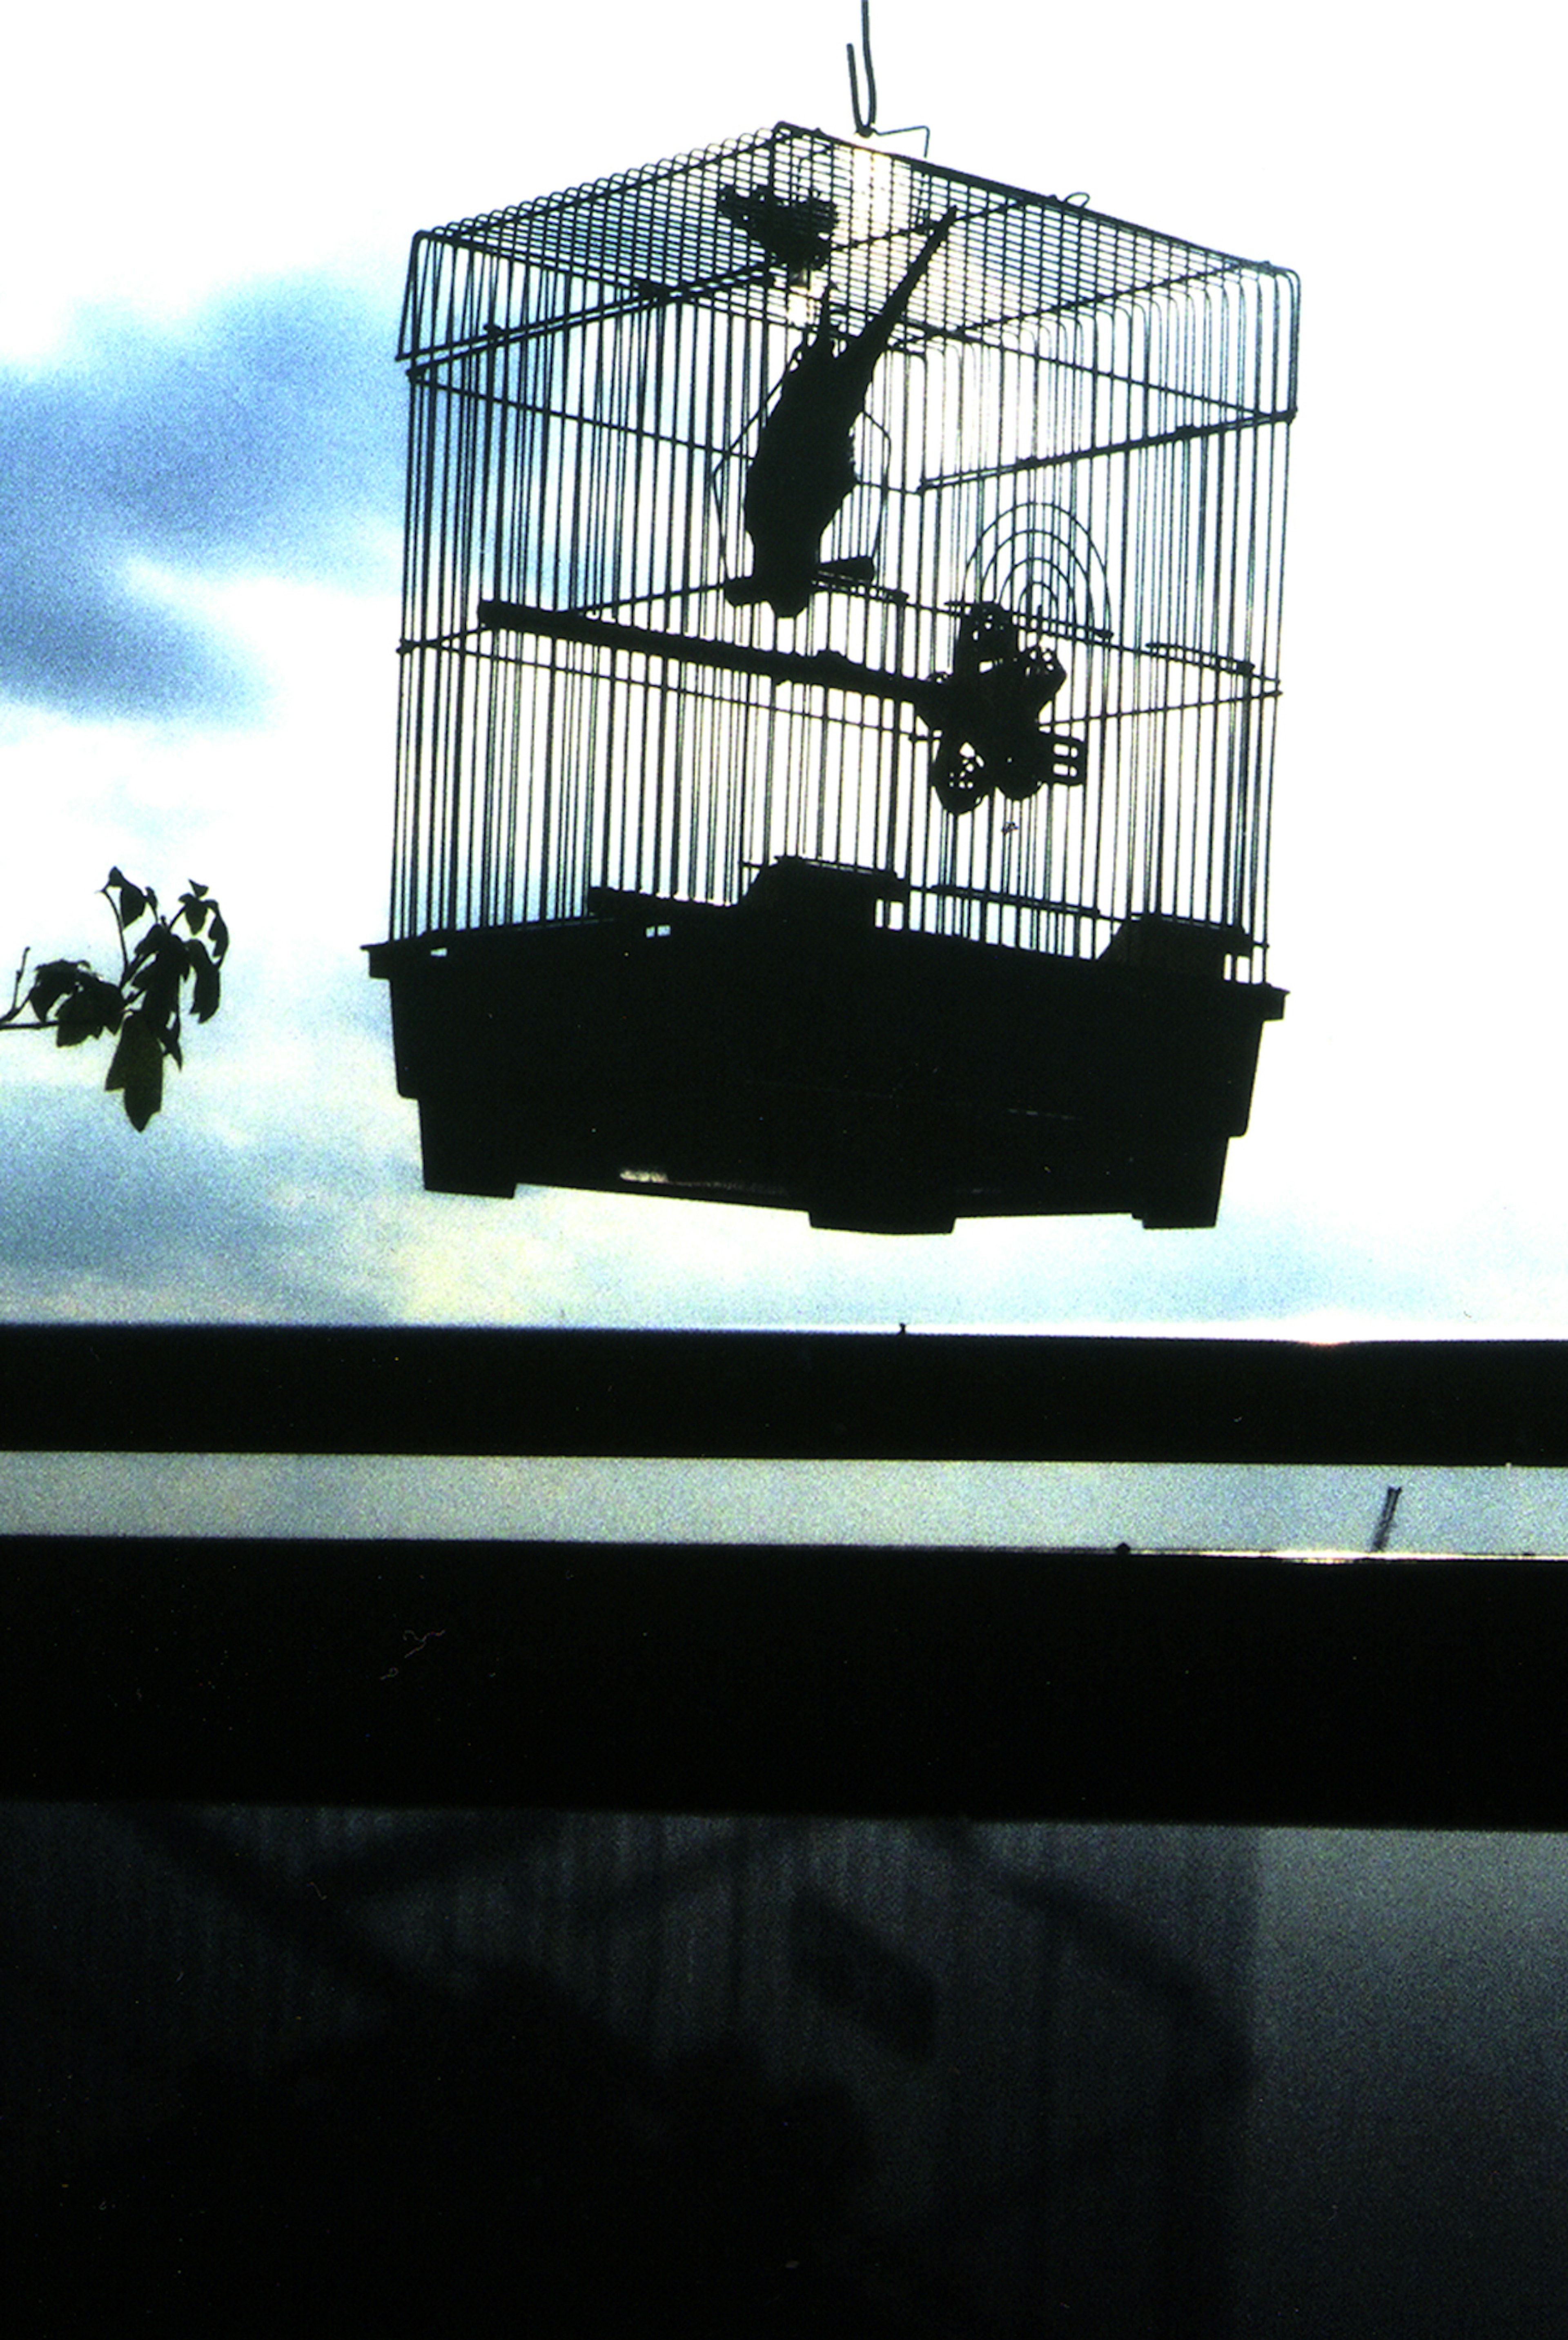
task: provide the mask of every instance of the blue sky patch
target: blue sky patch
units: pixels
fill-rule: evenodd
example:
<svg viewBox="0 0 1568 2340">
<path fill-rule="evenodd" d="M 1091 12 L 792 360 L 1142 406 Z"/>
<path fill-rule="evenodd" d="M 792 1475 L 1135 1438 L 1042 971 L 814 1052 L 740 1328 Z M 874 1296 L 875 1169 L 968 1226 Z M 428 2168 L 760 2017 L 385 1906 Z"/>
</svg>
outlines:
<svg viewBox="0 0 1568 2340">
<path fill-rule="evenodd" d="M 231 294 L 175 328 L 160 331 L 132 316 L 90 316 L 59 366 L 0 372 L 0 544 L 4 544 L 8 620 L 0 637 L 0 691 L 28 703 L 83 716 L 243 720 L 257 710 L 258 685 L 217 633 L 139 594 L 125 572 L 131 560 L 206 573 L 277 573 L 361 590 L 386 590 L 401 511 L 404 400 L 387 318 L 363 297 L 321 280 L 269 283 Z"/>
</svg>

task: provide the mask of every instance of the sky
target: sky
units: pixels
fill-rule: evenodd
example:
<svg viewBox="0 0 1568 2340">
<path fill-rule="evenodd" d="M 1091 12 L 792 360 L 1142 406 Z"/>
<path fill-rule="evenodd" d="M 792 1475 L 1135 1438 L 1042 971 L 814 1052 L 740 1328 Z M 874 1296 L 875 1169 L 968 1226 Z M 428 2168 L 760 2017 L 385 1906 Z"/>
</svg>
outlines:
<svg viewBox="0 0 1568 2340">
<path fill-rule="evenodd" d="M 290 1454 L 94 1453 L 68 1451 L 0 1453 L 0 1521 L 15 1535 L 395 1540 L 582 1541 L 648 1545 L 1038 1549 L 1275 1554 L 1309 1561 L 1351 1561 L 1370 1551 L 1392 1483 L 1399 1493 L 1383 1546 L 1394 1560 L 1433 1555 L 1562 1557 L 1568 1509 L 1568 1471 L 1317 1466 L 853 1461 L 523 1456 L 360 1456 Z"/>
<path fill-rule="evenodd" d="M 1148 1234 L 1129 1219 L 967 1222 L 946 1238 L 815 1233 L 796 1214 L 532 1189 L 506 1203 L 422 1194 L 414 1107 L 394 1094 L 386 997 L 362 955 L 387 929 L 404 396 L 393 355 L 406 250 L 415 231 L 789 119 L 848 135 L 850 0 L 749 13 L 699 0 L 540 14 L 478 0 L 442 32 L 341 0 L 283 0 L 262 20 L 157 0 L 131 14 L 93 0 L 73 12 L 30 12 L 11 36 L 11 86 L 29 94 L 0 156 L 10 233 L 0 306 L 0 519 L 7 580 L 0 646 L 0 759 L 14 873 L 0 910 L 0 953 L 105 958 L 114 939 L 97 889 L 112 862 L 171 898 L 194 877 L 218 893 L 234 937 L 222 1015 L 192 1038 L 160 1120 L 135 1136 L 83 1056 L 4 1036 L 9 1174 L 0 1203 L 0 1319 L 921 1328 L 1361 1336 L 1568 1334 L 1568 1224 L 1561 1199 L 1560 877 L 1568 815 L 1553 693 L 1564 465 L 1550 402 L 1560 38 L 1543 10 L 1504 0 L 1478 34 L 1379 0 L 1299 15 L 1210 1 L 1063 17 L 987 0 L 960 16 L 922 0 L 879 0 L 871 25 L 882 123 L 928 122 L 932 159 L 1296 269 L 1304 287 L 1275 791 L 1271 975 L 1291 996 L 1264 1040 L 1250 1135 L 1234 1145 L 1217 1229 Z"/>
</svg>

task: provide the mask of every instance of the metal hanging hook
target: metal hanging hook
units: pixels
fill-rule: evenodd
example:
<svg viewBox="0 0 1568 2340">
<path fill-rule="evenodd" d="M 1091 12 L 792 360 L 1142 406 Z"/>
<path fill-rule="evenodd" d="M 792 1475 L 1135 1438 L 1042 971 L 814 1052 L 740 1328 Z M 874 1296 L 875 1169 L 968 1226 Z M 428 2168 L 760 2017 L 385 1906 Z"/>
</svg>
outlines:
<svg viewBox="0 0 1568 2340">
<path fill-rule="evenodd" d="M 865 118 L 861 115 L 856 56 L 853 44 L 846 44 L 846 49 L 851 88 L 852 112 L 857 134 L 864 138 L 875 134 L 875 119 L 877 109 L 877 94 L 870 48 L 869 18 L 869 0 L 861 0 L 861 42 L 865 65 L 868 104 Z"/>
<path fill-rule="evenodd" d="M 869 0 L 861 0 L 861 42 L 867 88 L 867 104 L 864 116 L 861 112 L 859 83 L 854 45 L 845 45 L 851 87 L 851 104 L 856 133 L 862 137 L 894 138 L 918 132 L 923 135 L 925 155 L 929 156 L 930 126 L 918 123 L 886 132 L 878 131 L 875 125 L 878 103 L 869 31 Z"/>
</svg>

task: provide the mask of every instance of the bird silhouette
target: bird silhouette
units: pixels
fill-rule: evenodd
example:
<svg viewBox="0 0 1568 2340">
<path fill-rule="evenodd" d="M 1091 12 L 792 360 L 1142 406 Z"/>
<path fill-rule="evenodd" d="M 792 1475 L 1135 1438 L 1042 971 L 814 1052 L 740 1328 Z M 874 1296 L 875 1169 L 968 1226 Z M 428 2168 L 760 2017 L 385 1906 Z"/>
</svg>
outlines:
<svg viewBox="0 0 1568 2340">
<path fill-rule="evenodd" d="M 779 618 L 795 618 L 806 608 L 818 581 L 822 538 L 856 482 L 851 434 L 867 399 L 875 370 L 926 271 L 958 216 L 950 212 L 932 229 L 898 286 L 858 335 L 836 348 L 828 292 L 824 292 L 816 334 L 798 351 L 764 422 L 745 486 L 744 520 L 752 547 L 752 574 L 727 584 L 726 598 L 736 607 L 768 601 Z"/>
<path fill-rule="evenodd" d="M 790 283 L 798 283 L 829 258 L 838 212 L 832 202 L 811 193 L 794 203 L 774 196 L 766 187 L 743 194 L 732 186 L 721 186 L 716 202 L 720 212 L 789 272 Z"/>
</svg>

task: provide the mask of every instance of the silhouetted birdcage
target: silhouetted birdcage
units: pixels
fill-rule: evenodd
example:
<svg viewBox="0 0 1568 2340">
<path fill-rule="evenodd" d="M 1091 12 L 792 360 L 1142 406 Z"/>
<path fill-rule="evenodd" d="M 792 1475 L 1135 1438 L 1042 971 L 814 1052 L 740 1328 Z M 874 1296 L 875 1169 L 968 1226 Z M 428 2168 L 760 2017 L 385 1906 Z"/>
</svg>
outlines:
<svg viewBox="0 0 1568 2340">
<path fill-rule="evenodd" d="M 1128 1211 L 1152 1227 L 1214 1223 L 1228 1139 L 1246 1127 L 1261 1025 L 1283 1012 L 1264 954 L 1287 428 L 1295 406 L 1295 283 L 1291 274 L 904 156 L 788 126 L 419 236 L 412 256 L 401 347 L 412 386 L 399 776 L 390 938 L 371 957 L 391 987 L 400 1089 L 419 1100 L 428 1188 L 510 1195 L 521 1182 L 803 1206 L 818 1225 L 941 1231 L 958 1215 Z"/>
</svg>

